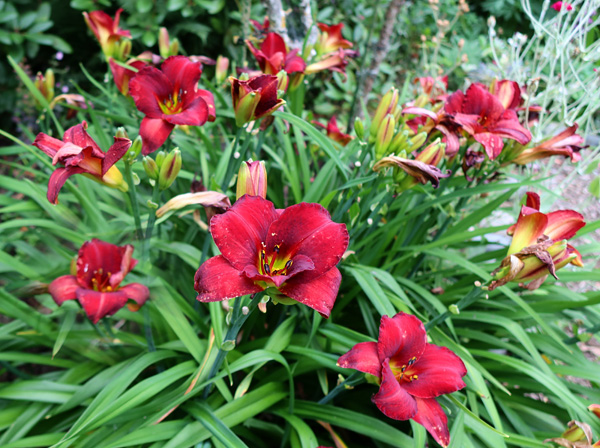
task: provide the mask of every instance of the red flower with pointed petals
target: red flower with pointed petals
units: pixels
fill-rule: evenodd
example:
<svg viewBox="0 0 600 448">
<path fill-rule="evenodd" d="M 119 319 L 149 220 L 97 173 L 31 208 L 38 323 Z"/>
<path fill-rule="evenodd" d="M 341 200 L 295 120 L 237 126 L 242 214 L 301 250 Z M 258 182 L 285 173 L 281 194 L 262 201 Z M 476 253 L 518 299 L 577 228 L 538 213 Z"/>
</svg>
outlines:
<svg viewBox="0 0 600 448">
<path fill-rule="evenodd" d="M 129 84 L 129 93 L 133 98 L 138 109 L 146 115 L 140 126 L 140 132 L 143 142 L 142 154 L 147 155 L 158 149 L 166 140 L 176 125 L 187 125 L 200 126 L 209 121 L 215 121 L 215 108 L 213 95 L 208 91 L 196 88 L 202 72 L 200 63 L 195 63 L 185 56 L 171 56 L 163 63 L 160 70 L 154 67 L 148 66 L 141 69 L 131 80 Z"/>
<path fill-rule="evenodd" d="M 353 43 L 347 40 L 343 39 L 342 30 L 345 24 L 341 23 L 336 25 L 327 25 L 323 23 L 317 23 L 318 27 L 321 32 L 318 40 L 314 47 L 319 55 L 333 52 L 342 49 L 353 48 Z"/>
<path fill-rule="evenodd" d="M 94 239 L 83 244 L 79 251 L 76 266 L 76 275 L 65 275 L 54 280 L 49 286 L 49 292 L 59 307 L 64 301 L 77 299 L 85 311 L 89 319 L 96 324 L 101 318 L 115 313 L 127 304 L 128 299 L 135 301 L 129 308 L 135 311 L 148 300 L 149 292 L 147 287 L 138 283 L 133 283 L 123 286 L 119 286 L 124 278 L 137 264 L 137 260 L 132 258 L 133 245 L 118 246 L 96 239 Z"/>
<path fill-rule="evenodd" d="M 306 67 L 306 63 L 301 57 L 297 55 L 298 50 L 293 50 L 288 52 L 287 47 L 282 37 L 276 33 L 268 33 L 258 50 L 248 39 L 246 42 L 250 50 L 254 56 L 262 72 L 266 74 L 275 75 L 283 70 L 289 74 L 297 72 L 303 72 Z"/>
<path fill-rule="evenodd" d="M 87 122 L 72 127 L 65 131 L 62 141 L 40 132 L 32 144 L 37 147 L 53 159 L 53 165 L 59 163 L 64 166 L 55 170 L 49 180 L 47 198 L 52 204 L 57 204 L 59 191 L 69 177 L 75 174 L 89 174 L 106 185 L 126 192 L 128 187 L 115 163 L 120 160 L 131 146 L 132 142 L 128 138 L 114 137 L 114 143 L 109 149 L 107 153 L 103 152 L 87 132 Z"/>
<path fill-rule="evenodd" d="M 94 34 L 100 44 L 104 54 L 108 57 L 113 56 L 114 45 L 124 37 L 127 38 L 131 38 L 131 33 L 127 30 L 122 30 L 119 26 L 120 15 L 123 10 L 124 9 L 120 8 L 116 12 L 114 21 L 109 15 L 102 11 L 93 11 L 89 13 L 85 12 L 83 13 L 85 21 L 90 29 Z"/>
<path fill-rule="evenodd" d="M 350 135 L 343 133 L 339 128 L 337 124 L 337 120 L 335 116 L 332 116 L 327 125 L 324 125 L 317 121 L 312 121 L 313 124 L 321 128 L 326 129 L 327 136 L 333 140 L 339 143 L 343 146 L 346 146 L 354 137 Z"/>
<path fill-rule="evenodd" d="M 339 289 L 342 276 L 336 267 L 348 245 L 348 234 L 345 225 L 333 222 L 325 209 L 318 204 L 300 203 L 278 212 L 271 202 L 258 196 L 244 195 L 225 213 L 213 217 L 210 224 L 211 233 L 222 254 L 208 260 L 200 266 L 195 276 L 195 289 L 198 293 L 198 300 L 204 302 L 219 301 L 257 292 L 270 288 L 277 289 L 278 293 L 313 308 L 325 317 L 329 316 Z"/>
<path fill-rule="evenodd" d="M 452 121 L 460 126 L 477 141 L 482 144 L 490 160 L 494 160 L 502 151 L 504 144 L 502 139 L 507 138 L 515 140 L 523 145 L 528 144 L 532 137 L 529 131 L 520 124 L 515 110 L 505 108 L 500 100 L 480 84 L 472 84 L 465 93 L 460 90 L 449 96 L 444 107 L 446 114 L 450 116 Z"/>
<path fill-rule="evenodd" d="M 461 359 L 447 348 L 428 343 L 425 329 L 421 321 L 414 316 L 399 312 L 392 319 L 384 315 L 381 320 L 378 342 L 366 342 L 357 344 L 347 353 L 339 358 L 338 363 L 342 368 L 352 368 L 375 376 L 379 379 L 380 389 L 372 398 L 373 403 L 388 417 L 399 420 L 412 419 L 424 426 L 439 444 L 446 447 L 450 441 L 446 415 L 434 397 L 454 392 L 465 387 L 462 377 L 468 373 Z"/>
<path fill-rule="evenodd" d="M 540 198 L 536 193 L 528 192 L 526 204 L 522 206 L 517 223 L 509 228 L 508 232 L 513 238 L 506 257 L 498 268 L 491 274 L 497 278 L 490 284 L 490 290 L 503 285 L 511 281 L 529 282 L 527 289 L 536 289 L 544 282 L 548 275 L 552 275 L 557 278 L 556 271 L 570 263 L 579 266 L 583 266 L 581 255 L 575 248 L 567 244 L 567 240 L 575 236 L 576 232 L 586 225 L 582 215 L 572 210 L 560 210 L 546 214 L 539 211 L 540 205 Z"/>
</svg>

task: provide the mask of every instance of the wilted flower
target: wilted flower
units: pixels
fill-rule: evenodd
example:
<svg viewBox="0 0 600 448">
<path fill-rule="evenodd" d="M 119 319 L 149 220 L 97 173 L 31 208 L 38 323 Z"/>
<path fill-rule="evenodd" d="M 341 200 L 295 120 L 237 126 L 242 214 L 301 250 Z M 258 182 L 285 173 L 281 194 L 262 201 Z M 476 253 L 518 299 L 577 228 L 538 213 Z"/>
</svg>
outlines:
<svg viewBox="0 0 600 448">
<path fill-rule="evenodd" d="M 279 80 L 277 76 L 271 75 L 261 75 L 252 78 L 246 81 L 230 77 L 232 99 L 237 125 L 242 126 L 246 123 L 270 115 L 286 102 L 282 99 L 278 98 L 278 86 Z"/>
<path fill-rule="evenodd" d="M 160 70 L 151 66 L 144 67 L 131 79 L 129 91 L 135 102 L 137 108 L 146 115 L 142 121 L 140 131 L 143 141 L 142 154 L 147 155 L 158 149 L 166 140 L 176 125 L 187 125 L 200 126 L 209 121 L 215 121 L 215 108 L 213 95 L 209 91 L 196 88 L 202 72 L 200 63 L 190 61 L 186 56 L 171 56 L 163 63 Z"/>
<path fill-rule="evenodd" d="M 220 301 L 266 290 L 268 294 L 279 302 L 286 303 L 300 302 L 314 309 L 324 316 L 328 317 L 336 299 L 342 276 L 336 266 L 347 248 L 349 236 L 345 225 L 333 222 L 328 212 L 319 204 L 301 203 L 278 212 L 271 202 L 260 197 L 246 195 L 241 198 L 224 214 L 214 216 L 210 223 L 210 231 L 222 255 L 211 258 L 200 266 L 195 276 L 195 288 L 198 293 L 198 300 L 202 302 Z"/>
<path fill-rule="evenodd" d="M 107 185 L 125 191 L 129 189 L 121 173 L 114 164 L 123 157 L 131 145 L 131 139 L 120 137 L 114 137 L 114 143 L 105 154 L 86 131 L 88 124 L 84 121 L 83 123 L 72 127 L 65 131 L 62 141 L 42 133 L 38 134 L 33 144 L 53 159 L 53 165 L 59 163 L 65 166 L 56 169 L 52 174 L 49 180 L 47 198 L 52 204 L 57 204 L 59 191 L 69 177 L 75 174 L 87 174 Z"/>
<path fill-rule="evenodd" d="M 260 68 L 265 74 L 276 75 L 279 71 L 284 70 L 289 74 L 297 72 L 303 72 L 306 67 L 306 63 L 301 57 L 297 55 L 298 50 L 293 50 L 288 52 L 286 45 L 283 39 L 280 35 L 272 32 L 268 34 L 258 50 L 248 39 L 246 42 L 250 50 L 256 59 Z"/>
<path fill-rule="evenodd" d="M 393 155 L 382 158 L 374 165 L 373 170 L 378 171 L 384 168 L 391 167 L 398 168 L 402 170 L 416 181 L 422 184 L 430 182 L 435 189 L 439 186 L 439 179 L 449 177 L 451 171 L 444 172 L 435 166 L 432 162 L 439 163 L 443 154 L 443 150 L 439 142 L 435 142 L 420 153 L 415 160 L 405 158 Z M 403 189 L 410 188 L 416 184 L 416 182 L 411 181 L 406 184 L 401 185 Z M 431 159 L 431 164 L 424 161 Z"/>
<path fill-rule="evenodd" d="M 472 84 L 465 93 L 460 90 L 449 96 L 444 107 L 446 114 L 450 116 L 452 121 L 460 126 L 477 141 L 482 144 L 490 160 L 494 160 L 501 152 L 504 146 L 503 137 L 515 140 L 521 144 L 527 144 L 532 138 L 530 132 L 520 124 L 515 110 L 505 108 L 499 99 L 480 84 Z"/>
<path fill-rule="evenodd" d="M 60 306 L 64 301 L 77 299 L 92 322 L 97 323 L 101 318 L 115 313 L 128 303 L 129 298 L 136 303 L 129 306 L 132 311 L 136 311 L 148 300 L 149 292 L 147 287 L 139 283 L 133 283 L 123 286 L 119 286 L 124 278 L 135 266 L 138 262 L 132 256 L 134 248 L 130 245 L 118 246 L 96 239 L 94 239 L 83 244 L 78 253 L 76 265 L 76 275 L 65 275 L 54 280 L 49 286 L 49 292 L 56 303 Z"/>
<path fill-rule="evenodd" d="M 600 448 L 600 439 L 592 445 L 593 436 L 591 428 L 589 424 L 574 420 L 568 422 L 568 427 L 561 436 L 562 437 L 547 439 L 543 442 L 552 442 L 566 448 Z M 592 404 L 587 408 L 598 417 L 600 418 L 600 405 L 596 404 Z"/>
<path fill-rule="evenodd" d="M 123 37 L 131 39 L 131 35 L 129 31 L 120 29 L 119 26 L 120 15 L 123 10 L 124 9 L 120 8 L 116 12 L 114 21 L 109 15 L 102 11 L 93 11 L 89 13 L 85 12 L 83 13 L 85 21 L 92 32 L 93 32 L 101 46 L 103 52 L 107 58 L 110 57 L 115 56 L 115 46 Z"/>
<path fill-rule="evenodd" d="M 538 288 L 550 274 L 557 278 L 556 271 L 569 263 L 579 266 L 583 266 L 582 258 L 578 251 L 567 243 L 585 224 L 582 215 L 572 210 L 562 210 L 545 214 L 540 212 L 540 198 L 536 193 L 528 192 L 526 204 L 522 206 L 517 223 L 509 228 L 508 232 L 513 238 L 506 258 L 502 261 L 501 266 L 491 274 L 495 278 L 488 288 L 492 290 L 511 281 L 530 282 L 526 287 L 531 290 Z"/>
<path fill-rule="evenodd" d="M 382 316 L 377 342 L 365 342 L 357 344 L 347 353 L 339 358 L 338 365 L 344 368 L 351 368 L 375 376 L 380 387 L 379 392 L 372 397 L 373 403 L 388 417 L 398 420 L 406 420 L 411 419 L 424 426 L 439 444 L 445 447 L 451 442 L 445 413 L 435 398 L 464 388 L 465 384 L 462 378 L 468 372 L 462 360 L 448 348 L 427 343 L 427 336 L 423 324 L 417 317 L 401 312 L 392 317 Z"/>
<path fill-rule="evenodd" d="M 327 125 L 324 125 L 317 121 L 313 120 L 312 123 L 317 126 L 321 128 L 326 129 L 327 136 L 333 140 L 339 143 L 343 146 L 346 146 L 354 138 L 350 135 L 344 133 L 338 128 L 336 117 L 332 116 Z"/>
<path fill-rule="evenodd" d="M 525 149 L 515 158 L 511 161 L 516 164 L 523 165 L 539 159 L 545 158 L 558 155 L 562 156 L 569 157 L 573 163 L 577 162 L 582 159 L 579 152 L 583 147 L 584 139 L 576 133 L 578 125 L 574 124 L 563 131 L 554 137 L 543 142 L 534 147 Z"/>
</svg>

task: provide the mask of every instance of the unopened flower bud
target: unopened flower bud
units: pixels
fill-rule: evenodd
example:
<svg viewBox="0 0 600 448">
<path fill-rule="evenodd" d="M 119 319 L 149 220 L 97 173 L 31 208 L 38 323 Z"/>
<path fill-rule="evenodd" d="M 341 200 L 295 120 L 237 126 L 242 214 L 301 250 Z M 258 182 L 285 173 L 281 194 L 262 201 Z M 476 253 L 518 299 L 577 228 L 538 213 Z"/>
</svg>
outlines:
<svg viewBox="0 0 600 448">
<path fill-rule="evenodd" d="M 395 117 L 391 114 L 387 114 L 384 119 L 382 124 L 380 127 L 376 137 L 375 144 L 375 149 L 376 159 L 380 159 L 385 155 L 387 151 L 390 146 L 394 133 L 395 127 Z"/>
<path fill-rule="evenodd" d="M 177 55 L 179 51 L 179 41 L 176 37 L 171 43 L 169 47 L 169 54 L 172 56 Z"/>
<path fill-rule="evenodd" d="M 129 139 L 129 138 L 125 129 L 126 128 L 120 127 L 116 129 L 118 130 L 117 131 L 115 135 L 115 138 L 124 138 Z"/>
<path fill-rule="evenodd" d="M 156 155 L 155 160 L 157 165 L 160 171 L 160 168 L 162 165 L 166 155 L 164 151 L 160 150 Z"/>
<path fill-rule="evenodd" d="M 159 28 L 159 39 L 158 37 L 159 52 L 161 56 L 166 59 L 170 56 L 170 42 L 168 30 L 164 27 Z"/>
<path fill-rule="evenodd" d="M 439 138 L 425 148 L 417 155 L 415 159 L 429 165 L 437 166 L 445 156 L 445 148 L 446 144 L 441 142 Z"/>
<path fill-rule="evenodd" d="M 160 168 L 158 180 L 160 190 L 164 190 L 170 187 L 177 177 L 181 168 L 182 164 L 182 159 L 181 152 L 177 147 L 167 154 Z"/>
<path fill-rule="evenodd" d="M 389 148 L 389 152 L 393 153 L 397 153 L 402 150 L 407 148 L 404 148 L 408 142 L 409 136 L 409 132 L 406 130 L 402 130 L 397 132 L 394 137 Z"/>
<path fill-rule="evenodd" d="M 364 124 L 360 118 L 356 116 L 354 123 L 354 129 L 357 136 L 359 140 L 362 140 L 364 136 Z"/>
<path fill-rule="evenodd" d="M 394 115 L 399 99 L 399 94 L 396 88 L 392 87 L 382 98 L 377 108 L 372 120 L 370 130 L 370 140 L 373 144 L 378 134 L 379 130 L 386 115 L 390 114 Z"/>
<path fill-rule="evenodd" d="M 246 72 L 245 72 L 241 74 L 238 79 L 240 81 L 248 81 L 250 78 L 248 73 Z"/>
<path fill-rule="evenodd" d="M 236 125 L 240 127 L 249 122 L 253 120 L 255 110 L 261 98 L 261 94 L 258 92 L 251 92 L 240 98 L 235 108 Z"/>
<path fill-rule="evenodd" d="M 131 147 L 127 153 L 127 157 L 130 162 L 134 161 L 139 155 L 141 151 L 142 147 L 142 137 L 138 135 L 134 140 Z"/>
<path fill-rule="evenodd" d="M 34 81 L 34 84 L 47 101 L 50 102 L 54 97 L 54 90 L 55 78 L 52 69 L 47 69 L 45 74 L 38 72 Z"/>
<path fill-rule="evenodd" d="M 277 90 L 280 91 L 286 92 L 288 88 L 289 84 L 289 77 L 287 73 L 283 70 L 276 74 L 278 82 L 277 86 Z"/>
<path fill-rule="evenodd" d="M 496 24 L 496 20 L 494 16 L 490 16 L 487 21 L 487 23 L 488 27 L 493 28 L 494 28 Z"/>
<path fill-rule="evenodd" d="M 262 161 L 252 161 L 250 160 L 241 164 L 238 174 L 236 193 L 236 200 L 246 194 L 253 196 L 259 196 L 266 199 L 267 189 L 267 174 L 264 162 Z"/>
<path fill-rule="evenodd" d="M 427 132 L 421 132 L 416 135 L 410 139 L 411 146 L 409 147 L 408 152 L 411 152 L 416 150 L 420 148 L 425 142 L 427 138 Z"/>
<path fill-rule="evenodd" d="M 117 54 L 115 55 L 118 60 L 122 61 L 126 60 L 131 52 L 132 46 L 131 40 L 127 39 L 123 39 L 125 40 L 122 40 L 117 50 L 116 49 Z"/>
<path fill-rule="evenodd" d="M 227 75 L 228 70 L 229 66 L 229 58 L 219 55 L 216 61 L 215 74 L 216 81 L 219 85 L 223 83 Z"/>
<path fill-rule="evenodd" d="M 148 156 L 144 156 L 142 162 L 143 166 L 146 173 L 149 179 L 155 180 L 158 178 L 159 172 L 159 168 L 155 160 Z"/>
</svg>

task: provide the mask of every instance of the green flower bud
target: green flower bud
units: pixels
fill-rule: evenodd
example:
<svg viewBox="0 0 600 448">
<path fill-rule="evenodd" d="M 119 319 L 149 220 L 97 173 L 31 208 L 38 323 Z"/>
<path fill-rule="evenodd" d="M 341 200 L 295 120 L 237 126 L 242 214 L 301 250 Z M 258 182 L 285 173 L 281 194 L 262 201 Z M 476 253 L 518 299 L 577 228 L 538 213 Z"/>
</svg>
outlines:
<svg viewBox="0 0 600 448">
<path fill-rule="evenodd" d="M 379 159 L 385 156 L 389 148 L 394 134 L 395 126 L 395 120 L 393 114 L 387 114 L 384 119 L 380 128 L 377 134 L 375 142 L 375 149 L 376 159 Z"/>
<path fill-rule="evenodd" d="M 160 150 L 156 155 L 155 160 L 159 170 L 162 165 L 166 155 L 164 151 Z"/>
<path fill-rule="evenodd" d="M 364 124 L 360 118 L 356 116 L 354 123 L 354 129 L 357 136 L 359 140 L 362 140 L 364 136 Z"/>
<path fill-rule="evenodd" d="M 160 168 L 158 180 L 160 190 L 164 190 L 170 187 L 177 177 L 181 168 L 182 164 L 182 158 L 180 150 L 177 147 L 167 154 Z"/>
<path fill-rule="evenodd" d="M 409 152 L 415 151 L 416 150 L 420 148 L 425 142 L 427 138 L 427 132 L 421 132 L 410 139 L 411 146 L 409 148 Z"/>
<path fill-rule="evenodd" d="M 392 87 L 382 98 L 371 121 L 370 134 L 369 142 L 373 143 L 376 139 L 380 128 L 386 115 L 390 114 L 394 115 L 399 99 L 399 94 L 396 88 Z"/>
<path fill-rule="evenodd" d="M 236 199 L 238 199 L 245 194 L 253 196 L 260 196 L 266 199 L 267 189 L 267 174 L 264 161 L 250 161 L 246 162 L 242 162 L 238 174 L 236 193 Z"/>
<path fill-rule="evenodd" d="M 156 162 L 151 157 L 147 156 L 143 158 L 142 162 L 145 171 L 149 179 L 155 180 L 158 178 L 159 172 L 159 168 Z"/>
</svg>

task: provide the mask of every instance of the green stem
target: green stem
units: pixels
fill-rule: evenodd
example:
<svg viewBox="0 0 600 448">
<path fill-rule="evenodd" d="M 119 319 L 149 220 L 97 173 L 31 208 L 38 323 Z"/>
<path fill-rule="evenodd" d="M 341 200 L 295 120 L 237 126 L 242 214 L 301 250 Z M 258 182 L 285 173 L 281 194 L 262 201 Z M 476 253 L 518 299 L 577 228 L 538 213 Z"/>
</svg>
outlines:
<svg viewBox="0 0 600 448">
<path fill-rule="evenodd" d="M 131 209 L 134 218 L 136 231 L 136 237 L 139 241 L 143 241 L 143 234 L 140 216 L 139 206 L 137 198 L 136 190 L 133 178 L 131 163 L 125 160 L 125 167 L 124 171 L 125 177 L 129 187 L 128 191 Z"/>
<path fill-rule="evenodd" d="M 459 311 L 460 311 L 477 301 L 483 292 L 483 288 L 475 286 L 465 297 L 455 304 Z M 432 319 L 425 325 L 425 329 L 428 331 L 430 330 L 452 315 L 451 311 L 447 311 Z"/>
<path fill-rule="evenodd" d="M 326 404 L 338 395 L 346 390 L 364 382 L 365 378 L 364 373 L 356 371 L 357 372 L 352 373 L 348 378 L 339 384 L 317 403 L 320 405 Z"/>
<path fill-rule="evenodd" d="M 150 207 L 148 220 L 146 228 L 146 232 L 144 240 L 143 249 L 142 255 L 144 259 L 147 257 L 149 258 L 149 245 L 153 232 L 154 226 L 156 219 L 156 212 L 154 208 Z M 154 186 L 151 202 L 154 204 L 157 204 L 159 200 L 161 192 L 158 181 L 157 179 Z"/>
<path fill-rule="evenodd" d="M 228 163 L 224 178 L 221 186 L 222 192 L 226 192 L 230 182 L 233 175 L 233 161 L 236 160 L 234 156 L 237 149 L 239 145 L 239 141 L 241 137 L 243 129 L 242 127 L 238 127 L 232 151 Z"/>
<path fill-rule="evenodd" d="M 218 353 L 209 373 L 207 380 L 211 380 L 216 375 L 224 361 L 229 351 L 234 348 L 239 331 L 248 318 L 257 307 L 265 293 L 260 292 L 255 294 L 248 307 L 248 311 L 246 314 L 242 313 L 242 301 L 241 297 L 237 297 L 234 302 L 234 307 L 232 317 L 231 324 L 225 336 Z M 203 397 L 206 399 L 210 393 L 213 383 L 211 383 L 204 389 Z M 222 348 L 226 344 L 228 345 L 227 349 Z"/>
</svg>

